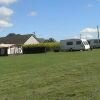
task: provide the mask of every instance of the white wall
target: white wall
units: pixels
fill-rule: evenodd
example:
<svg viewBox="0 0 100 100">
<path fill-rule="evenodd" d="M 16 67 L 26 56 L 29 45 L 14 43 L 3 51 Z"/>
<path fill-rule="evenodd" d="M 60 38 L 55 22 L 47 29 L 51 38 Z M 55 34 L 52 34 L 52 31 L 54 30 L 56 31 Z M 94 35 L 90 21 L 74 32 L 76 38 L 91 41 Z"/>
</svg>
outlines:
<svg viewBox="0 0 100 100">
<path fill-rule="evenodd" d="M 23 52 L 22 47 L 11 47 L 9 48 L 8 49 L 8 55 L 13 54 L 22 54 Z"/>
<path fill-rule="evenodd" d="M 24 43 L 25 45 L 30 44 L 39 44 L 39 41 L 38 41 L 32 36 Z"/>
</svg>

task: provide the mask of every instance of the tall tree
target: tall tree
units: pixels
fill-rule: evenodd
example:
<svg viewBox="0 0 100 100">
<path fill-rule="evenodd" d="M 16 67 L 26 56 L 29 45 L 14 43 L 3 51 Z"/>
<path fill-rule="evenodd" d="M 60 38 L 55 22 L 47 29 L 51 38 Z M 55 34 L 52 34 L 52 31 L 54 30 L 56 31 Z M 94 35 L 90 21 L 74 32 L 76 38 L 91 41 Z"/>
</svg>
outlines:
<svg viewBox="0 0 100 100">
<path fill-rule="evenodd" d="M 48 38 L 50 39 L 45 40 L 45 42 L 55 42 L 57 41 L 53 38 Z"/>
</svg>

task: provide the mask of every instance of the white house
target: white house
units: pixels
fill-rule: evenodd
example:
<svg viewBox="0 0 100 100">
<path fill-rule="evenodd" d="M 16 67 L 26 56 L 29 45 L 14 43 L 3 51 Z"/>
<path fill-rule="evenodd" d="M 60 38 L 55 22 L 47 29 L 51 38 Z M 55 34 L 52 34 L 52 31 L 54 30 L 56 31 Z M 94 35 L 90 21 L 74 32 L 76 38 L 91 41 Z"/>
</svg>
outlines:
<svg viewBox="0 0 100 100">
<path fill-rule="evenodd" d="M 2 56 L 16 54 L 22 54 L 23 52 L 22 47 L 20 46 L 18 46 L 14 44 L 0 44 L 0 55 Z"/>
<path fill-rule="evenodd" d="M 28 34 L 26 35 L 17 35 L 2 37 L 0 39 L 0 55 L 2 55 L 7 54 L 5 55 L 14 54 L 22 54 L 23 53 L 23 49 L 21 45 L 36 44 L 38 44 L 44 41 L 43 40 L 42 38 L 38 38 L 32 34 Z"/>
</svg>

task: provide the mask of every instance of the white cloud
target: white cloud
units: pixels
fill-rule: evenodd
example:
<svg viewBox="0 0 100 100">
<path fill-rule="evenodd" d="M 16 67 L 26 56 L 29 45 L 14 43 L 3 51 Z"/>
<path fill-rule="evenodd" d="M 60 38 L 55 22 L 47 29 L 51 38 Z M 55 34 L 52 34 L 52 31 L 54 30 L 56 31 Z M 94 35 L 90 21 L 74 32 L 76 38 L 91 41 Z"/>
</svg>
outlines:
<svg viewBox="0 0 100 100">
<path fill-rule="evenodd" d="M 97 28 L 86 28 L 82 30 L 81 29 L 81 33 L 96 33 L 97 32 Z"/>
<path fill-rule="evenodd" d="M 16 2 L 18 0 L 0 0 L 0 4 L 7 5 L 11 4 Z"/>
<path fill-rule="evenodd" d="M 0 7 L 0 17 L 10 17 L 14 12 L 12 9 L 8 8 L 3 6 L 4 7 Z"/>
<path fill-rule="evenodd" d="M 81 33 L 80 31 L 82 38 L 87 38 L 88 39 L 93 38 L 97 38 L 98 36 L 97 28 L 86 28 L 82 30 L 81 29 Z M 99 30 L 100 32 L 100 29 Z"/>
<path fill-rule="evenodd" d="M 13 24 L 9 22 L 4 20 L 0 20 L 0 29 L 11 27 L 13 26 Z"/>
<path fill-rule="evenodd" d="M 82 34 L 82 37 L 80 38 L 91 39 L 96 37 L 92 34 Z"/>
<path fill-rule="evenodd" d="M 35 11 L 31 11 L 28 15 L 29 16 L 37 16 L 39 14 Z"/>
<path fill-rule="evenodd" d="M 12 9 L 2 6 L 1 8 L 0 6 L 0 29 L 9 28 L 7 27 L 12 27 L 13 25 L 10 21 L 10 19 L 12 15 L 14 12 Z"/>
<path fill-rule="evenodd" d="M 92 4 L 88 4 L 87 7 L 90 8 L 94 7 L 94 5 Z"/>
<path fill-rule="evenodd" d="M 10 8 L 7 7 L 7 6 L 16 2 L 18 0 L 0 0 L 0 5 L 3 5 L 1 6 L 0 7 L 0 30 L 3 29 L 10 27 L 14 26 L 13 25 L 10 21 L 11 17 L 14 13 L 14 11 Z"/>
<path fill-rule="evenodd" d="M 78 36 L 74 36 L 71 38 L 75 38 L 76 39 L 80 37 Z"/>
<path fill-rule="evenodd" d="M 96 0 L 96 1 L 100 1 L 100 0 Z"/>
</svg>

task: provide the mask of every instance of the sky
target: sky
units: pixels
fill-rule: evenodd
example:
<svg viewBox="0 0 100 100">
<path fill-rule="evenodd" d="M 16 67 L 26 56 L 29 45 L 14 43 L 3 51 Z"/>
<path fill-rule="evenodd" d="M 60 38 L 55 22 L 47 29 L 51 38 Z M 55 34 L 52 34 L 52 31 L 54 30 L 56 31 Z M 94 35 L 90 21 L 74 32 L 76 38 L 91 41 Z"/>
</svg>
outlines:
<svg viewBox="0 0 100 100">
<path fill-rule="evenodd" d="M 5 36 L 10 33 L 25 34 L 29 34 L 35 32 L 37 36 L 38 37 L 45 38 L 49 38 L 51 37 L 57 40 L 60 40 L 70 38 L 79 38 L 81 33 L 82 38 L 97 38 L 97 31 L 96 27 L 100 25 L 100 0 L 0 0 L 0 37 Z"/>
</svg>

